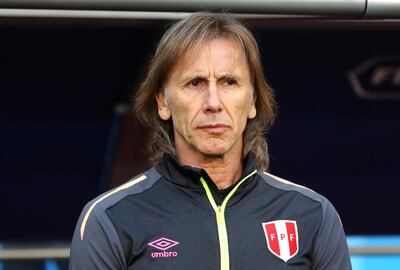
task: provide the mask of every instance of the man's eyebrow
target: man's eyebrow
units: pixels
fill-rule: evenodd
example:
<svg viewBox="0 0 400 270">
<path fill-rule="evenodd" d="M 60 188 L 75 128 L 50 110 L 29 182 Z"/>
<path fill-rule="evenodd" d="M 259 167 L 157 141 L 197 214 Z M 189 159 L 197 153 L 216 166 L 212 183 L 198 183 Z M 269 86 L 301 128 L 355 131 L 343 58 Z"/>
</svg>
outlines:
<svg viewBox="0 0 400 270">
<path fill-rule="evenodd" d="M 201 74 L 192 74 L 194 75 L 185 76 L 182 80 L 183 82 L 187 82 L 193 80 L 207 80 L 206 76 L 205 76 Z"/>
<path fill-rule="evenodd" d="M 205 74 L 198 73 L 196 74 L 194 74 L 186 76 L 182 78 L 182 82 L 187 82 L 193 80 L 208 80 L 207 76 L 203 75 Z M 224 73 L 218 76 L 217 79 L 217 80 L 221 80 L 229 78 L 237 81 L 241 81 L 241 76 L 233 73 L 227 72 L 229 73 Z"/>
<path fill-rule="evenodd" d="M 233 79 L 237 81 L 240 81 L 241 80 L 241 76 L 235 75 L 237 74 L 229 73 L 225 73 L 227 74 L 223 74 L 220 76 L 216 78 L 219 80 L 227 79 L 228 78 Z"/>
</svg>

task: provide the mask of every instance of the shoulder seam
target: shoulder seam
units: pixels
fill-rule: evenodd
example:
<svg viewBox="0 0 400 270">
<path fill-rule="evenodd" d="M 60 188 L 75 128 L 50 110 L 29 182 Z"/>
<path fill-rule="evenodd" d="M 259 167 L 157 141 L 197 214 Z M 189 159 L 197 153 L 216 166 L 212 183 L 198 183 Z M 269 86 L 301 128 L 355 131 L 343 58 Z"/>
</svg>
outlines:
<svg viewBox="0 0 400 270">
<path fill-rule="evenodd" d="M 262 171 L 260 171 L 260 177 L 264 180 L 267 185 L 270 185 L 275 188 L 280 190 L 287 191 L 293 191 L 298 193 L 308 198 L 308 199 L 312 200 L 321 204 L 324 204 L 324 201 L 328 201 L 327 200 L 324 196 L 313 190 L 309 188 L 292 182 L 281 178 L 266 172 Z M 266 179 L 263 177 L 266 176 L 272 178 L 272 180 L 275 180 L 277 184 L 281 184 L 286 185 L 288 189 L 286 189 L 283 187 L 276 186 L 271 183 Z"/>
<path fill-rule="evenodd" d="M 308 190 L 314 193 L 316 193 L 315 191 L 309 188 L 292 182 L 287 180 L 271 174 L 264 171 L 262 171 L 265 175 L 269 176 L 282 183 L 294 186 L 300 188 Z"/>
<path fill-rule="evenodd" d="M 141 176 L 130 181 L 108 192 L 96 200 L 90 207 L 86 213 L 83 219 L 82 223 L 80 227 L 80 232 L 81 240 L 83 240 L 85 231 L 85 228 L 89 217 L 91 213 L 98 203 L 99 203 L 110 196 L 120 191 L 124 190 L 137 184 L 141 182 L 146 179 L 147 179 L 147 175 L 141 175 Z"/>
<path fill-rule="evenodd" d="M 266 184 L 271 186 L 277 189 L 285 191 L 291 191 L 296 192 L 305 197 L 320 204 L 324 207 L 325 202 L 326 203 L 330 203 L 328 199 L 324 196 L 313 190 L 309 188 L 289 181 L 281 178 L 269 173 L 262 171 L 260 171 L 260 177 L 264 180 Z M 262 176 L 266 176 L 271 178 L 276 181 L 276 184 L 282 184 L 287 186 L 287 188 L 283 187 L 276 186 L 272 183 L 268 182 L 272 180 L 268 180 Z"/>
</svg>

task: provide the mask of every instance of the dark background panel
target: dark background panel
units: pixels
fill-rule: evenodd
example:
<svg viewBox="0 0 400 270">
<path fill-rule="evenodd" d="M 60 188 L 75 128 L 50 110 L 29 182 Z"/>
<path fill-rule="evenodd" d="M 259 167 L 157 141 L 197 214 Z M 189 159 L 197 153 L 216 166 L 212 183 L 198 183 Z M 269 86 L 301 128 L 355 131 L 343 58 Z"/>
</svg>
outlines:
<svg viewBox="0 0 400 270">
<path fill-rule="evenodd" d="M 108 147 L 114 118 L 114 108 L 116 104 L 128 101 L 138 78 L 142 73 L 146 62 L 154 46 L 151 40 L 158 35 L 158 30 L 142 28 L 121 29 L 117 28 L 27 28 L 0 28 L 1 41 L 0 46 L 0 121 L 1 128 L 0 177 L 1 181 L 0 200 L 2 207 L 2 221 L 0 227 L 0 239 L 6 241 L 69 239 L 71 235 L 81 209 L 86 202 L 104 190 L 104 181 L 106 164 L 110 159 L 106 155 L 110 153 Z"/>
<path fill-rule="evenodd" d="M 270 144 L 272 172 L 310 187 L 328 197 L 340 211 L 347 233 L 358 234 L 399 234 L 400 219 L 393 217 L 394 207 L 400 203 L 397 195 L 400 177 L 397 175 L 400 131 L 400 100 L 365 100 L 356 95 L 347 77 L 348 72 L 368 59 L 382 55 L 399 55 L 399 39 L 394 31 L 329 31 L 323 30 L 289 31 L 271 31 L 261 34 L 266 70 L 272 86 L 275 90 L 280 107 L 280 114 L 268 137 Z"/>
<path fill-rule="evenodd" d="M 0 165 L 0 201 L 2 216 L 0 226 L 0 241 L 69 240 L 80 212 L 85 203 L 110 186 L 111 179 L 122 182 L 128 179 L 130 166 L 133 175 L 143 168 L 143 139 L 145 132 L 139 125 L 127 126 L 127 116 L 115 114 L 115 105 L 129 103 L 131 94 L 141 81 L 154 47 L 165 28 L 165 23 L 141 26 L 85 27 L 20 27 L 12 26 L 0 28 Z M 398 194 L 400 186 L 397 170 L 398 166 L 400 127 L 400 105 L 398 100 L 365 100 L 355 94 L 347 77 L 347 72 L 371 57 L 384 54 L 399 54 L 400 43 L 398 30 L 343 28 L 272 28 L 258 24 L 254 27 L 261 47 L 266 74 L 275 92 L 279 105 L 279 117 L 267 136 L 271 155 L 271 172 L 320 192 L 331 200 L 341 214 L 347 232 L 353 234 L 399 234 L 400 218 L 393 214 L 400 201 Z"/>
</svg>

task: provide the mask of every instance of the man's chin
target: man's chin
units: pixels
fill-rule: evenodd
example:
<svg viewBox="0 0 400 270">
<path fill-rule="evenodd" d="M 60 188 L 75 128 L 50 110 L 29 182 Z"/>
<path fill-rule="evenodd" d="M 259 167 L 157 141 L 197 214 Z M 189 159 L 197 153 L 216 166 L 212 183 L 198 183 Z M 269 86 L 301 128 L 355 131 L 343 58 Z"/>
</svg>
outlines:
<svg viewBox="0 0 400 270">
<path fill-rule="evenodd" d="M 214 144 L 210 145 L 205 145 L 200 149 L 203 154 L 207 156 L 220 157 L 225 155 L 227 151 L 227 148 L 225 144 Z"/>
</svg>

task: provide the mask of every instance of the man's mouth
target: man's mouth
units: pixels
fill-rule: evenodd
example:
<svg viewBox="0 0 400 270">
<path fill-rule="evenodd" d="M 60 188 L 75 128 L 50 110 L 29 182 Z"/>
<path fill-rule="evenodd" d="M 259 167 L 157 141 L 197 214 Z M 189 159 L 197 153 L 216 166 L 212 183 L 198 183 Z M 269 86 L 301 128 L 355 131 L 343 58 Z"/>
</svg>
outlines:
<svg viewBox="0 0 400 270">
<path fill-rule="evenodd" d="M 217 123 L 215 124 L 205 124 L 198 127 L 200 129 L 209 133 L 216 134 L 221 134 L 223 133 L 230 128 L 230 126 L 222 123 Z"/>
</svg>

